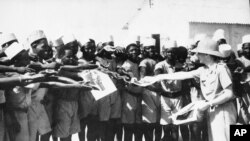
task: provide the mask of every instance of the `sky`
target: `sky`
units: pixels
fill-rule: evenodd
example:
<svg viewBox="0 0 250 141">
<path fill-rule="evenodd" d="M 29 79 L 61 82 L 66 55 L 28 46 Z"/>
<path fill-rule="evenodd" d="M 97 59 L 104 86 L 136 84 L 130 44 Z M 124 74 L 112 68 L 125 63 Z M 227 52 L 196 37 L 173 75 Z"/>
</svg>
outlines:
<svg viewBox="0 0 250 141">
<path fill-rule="evenodd" d="M 1 20 L 0 25 L 0 32 L 13 32 L 17 34 L 16 36 L 25 37 L 34 30 L 40 29 L 44 30 L 46 34 L 52 38 L 56 38 L 64 34 L 69 34 L 73 33 L 77 35 L 82 37 L 86 35 L 91 36 L 97 36 L 92 34 L 97 34 L 99 35 L 106 34 L 108 39 L 109 34 L 113 34 L 120 31 L 127 21 L 136 13 L 137 9 L 141 5 L 144 0 L 0 0 L 0 16 Z"/>
<path fill-rule="evenodd" d="M 249 5 L 245 4 L 249 0 L 165 0 L 151 0 L 153 5 L 150 9 L 149 4 L 149 0 L 0 0 L 0 32 L 14 32 L 21 41 L 24 41 L 29 34 L 34 30 L 40 29 L 44 30 L 48 38 L 55 39 L 66 34 L 73 34 L 78 38 L 85 38 L 89 37 L 98 40 L 109 40 L 109 36 L 113 35 L 115 40 L 120 40 L 130 35 L 135 36 L 137 35 L 148 36 L 155 33 L 160 33 L 163 38 L 169 36 L 178 40 L 184 40 L 188 38 L 188 20 L 190 19 L 190 15 L 196 15 L 203 9 L 216 8 L 222 10 L 220 11 L 245 9 L 249 13 Z M 123 31 L 122 27 L 129 21 L 129 30 Z"/>
</svg>

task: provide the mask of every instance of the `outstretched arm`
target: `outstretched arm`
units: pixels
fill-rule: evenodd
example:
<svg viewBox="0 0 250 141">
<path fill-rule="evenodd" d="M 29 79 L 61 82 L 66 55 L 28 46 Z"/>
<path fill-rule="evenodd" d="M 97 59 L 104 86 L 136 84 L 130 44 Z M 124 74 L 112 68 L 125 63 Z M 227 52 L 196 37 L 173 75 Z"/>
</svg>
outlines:
<svg viewBox="0 0 250 141">
<path fill-rule="evenodd" d="M 44 79 L 44 75 L 42 74 L 36 74 L 38 75 L 29 76 L 25 75 L 17 76 L 10 77 L 0 78 L 0 88 L 4 88 L 3 89 L 7 87 L 13 86 L 26 85 L 30 83 L 32 83 L 36 81 L 36 82 L 41 80 Z"/>
<path fill-rule="evenodd" d="M 92 88 L 91 86 L 87 86 L 79 83 L 77 84 L 67 84 L 59 82 L 42 82 L 41 84 L 40 82 L 40 87 L 53 88 L 74 88 L 87 90 L 91 90 Z"/>
<path fill-rule="evenodd" d="M 30 68 L 24 67 L 14 67 L 2 65 L 0 65 L 0 72 L 15 72 L 23 74 L 27 72 L 34 72 L 34 70 Z"/>
<path fill-rule="evenodd" d="M 66 71 L 77 71 L 87 69 L 94 69 L 98 67 L 97 65 L 93 64 L 86 64 L 82 65 L 83 64 L 76 66 L 71 65 L 67 65 L 61 66 L 61 68 L 59 69 Z"/>
<path fill-rule="evenodd" d="M 46 81 L 51 81 L 60 82 L 68 84 L 76 84 L 80 83 L 70 78 L 61 76 L 53 76 L 45 78 L 44 82 L 45 81 L 48 82 Z"/>
<path fill-rule="evenodd" d="M 192 74 L 192 70 L 191 72 L 179 72 L 167 74 L 160 74 L 156 76 L 156 77 L 158 81 L 165 80 L 181 80 L 190 79 L 194 77 L 193 72 Z"/>
<path fill-rule="evenodd" d="M 142 79 L 142 81 L 147 82 L 154 83 L 158 81 L 167 80 L 184 80 L 193 78 L 197 76 L 199 76 L 200 72 L 199 68 L 198 70 L 196 70 L 188 72 L 179 72 L 167 74 L 160 74 L 155 76 L 149 77 L 151 76 L 147 76 Z"/>
</svg>

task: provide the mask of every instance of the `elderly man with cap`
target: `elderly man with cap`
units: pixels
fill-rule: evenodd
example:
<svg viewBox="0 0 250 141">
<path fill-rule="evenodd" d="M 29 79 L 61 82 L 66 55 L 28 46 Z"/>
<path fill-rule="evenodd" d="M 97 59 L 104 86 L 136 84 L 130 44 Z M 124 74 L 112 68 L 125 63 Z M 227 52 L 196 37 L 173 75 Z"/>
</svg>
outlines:
<svg viewBox="0 0 250 141">
<path fill-rule="evenodd" d="M 225 64 L 219 62 L 219 60 L 222 56 L 218 49 L 218 45 L 216 41 L 215 41 L 208 38 L 201 40 L 197 48 L 192 52 L 196 52 L 201 63 L 206 65 L 195 70 L 188 72 L 178 72 L 170 74 L 162 74 L 155 77 L 148 77 L 143 80 L 153 82 L 164 80 L 183 80 L 193 78 L 200 78 L 200 84 L 202 92 L 204 99 L 198 103 L 197 110 L 202 111 L 206 111 L 208 116 L 208 129 L 209 141 L 229 141 L 230 134 L 229 130 L 230 124 L 236 124 L 237 113 L 235 104 L 234 99 L 235 97 L 232 88 L 232 81 L 231 74 L 228 68 Z"/>
</svg>

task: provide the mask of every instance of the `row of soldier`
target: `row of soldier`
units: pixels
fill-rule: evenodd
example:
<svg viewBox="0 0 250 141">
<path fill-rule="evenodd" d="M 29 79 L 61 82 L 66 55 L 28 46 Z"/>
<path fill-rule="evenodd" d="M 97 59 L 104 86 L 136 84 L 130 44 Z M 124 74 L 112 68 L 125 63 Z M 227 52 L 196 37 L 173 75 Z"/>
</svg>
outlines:
<svg viewBox="0 0 250 141">
<path fill-rule="evenodd" d="M 189 71 L 202 66 L 197 59 L 188 49 L 182 46 L 178 47 L 176 41 L 169 40 L 164 43 L 162 51 L 162 56 L 155 52 L 155 39 L 148 39 L 140 43 L 135 41 L 130 43 L 125 47 L 115 47 L 113 42 L 107 42 L 96 45 L 94 40 L 90 39 L 86 42 L 81 44 L 72 36 L 66 36 L 49 43 L 43 31 L 39 30 L 33 32 L 28 38 L 30 46 L 30 50 L 23 50 L 21 45 L 13 34 L 7 34 L 3 33 L 1 36 L 2 40 L 1 63 L 0 67 L 1 75 L 1 127 L 0 132 L 1 140 L 33 141 L 38 139 L 48 141 L 52 134 L 54 141 L 58 138 L 62 140 L 71 140 L 72 134 L 78 133 L 80 141 L 84 141 L 86 136 L 88 141 L 102 140 L 111 141 L 116 137 L 117 140 L 122 140 L 123 136 L 125 141 L 132 141 L 133 135 L 136 141 L 142 140 L 143 135 L 146 141 L 174 140 L 178 140 L 178 134 L 180 129 L 183 140 L 207 140 L 206 116 L 199 122 L 179 126 L 172 124 L 171 115 L 189 103 L 195 101 L 203 99 L 198 82 L 196 80 L 174 81 L 164 81 L 145 87 L 139 87 L 127 82 L 132 78 L 141 79 L 147 76 L 152 76 L 164 73 L 171 73 L 179 71 Z M 247 93 L 247 76 L 243 86 L 242 81 L 236 79 L 243 77 L 248 70 L 250 55 L 250 36 L 244 36 L 242 43 L 242 57 L 237 59 L 232 50 L 224 38 L 217 40 L 220 45 L 220 52 L 224 55 L 221 61 L 228 64 L 229 68 L 235 74 L 234 78 L 236 90 L 240 87 L 244 87 L 244 91 L 236 91 L 237 95 L 238 115 L 238 122 L 248 125 L 249 119 L 249 99 Z M 94 98 L 90 90 L 95 88 L 84 81 L 80 75 L 81 70 L 98 69 L 109 74 L 118 90 L 111 94 L 97 101 Z M 201 39 L 197 39 L 191 48 L 196 48 Z M 78 50 L 81 52 L 81 56 L 77 57 Z"/>
</svg>

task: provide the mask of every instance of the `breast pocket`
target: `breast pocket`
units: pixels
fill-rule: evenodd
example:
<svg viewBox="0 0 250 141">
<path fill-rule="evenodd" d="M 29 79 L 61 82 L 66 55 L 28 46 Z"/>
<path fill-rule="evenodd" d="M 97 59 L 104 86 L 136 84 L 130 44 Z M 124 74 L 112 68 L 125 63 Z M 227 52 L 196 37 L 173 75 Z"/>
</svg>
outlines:
<svg viewBox="0 0 250 141">
<path fill-rule="evenodd" d="M 207 75 L 207 77 L 201 77 L 201 84 L 203 88 L 206 92 L 207 93 L 212 93 L 216 88 L 216 84 L 218 81 L 218 77 L 219 76 L 215 75 L 210 74 L 212 75 Z"/>
</svg>

